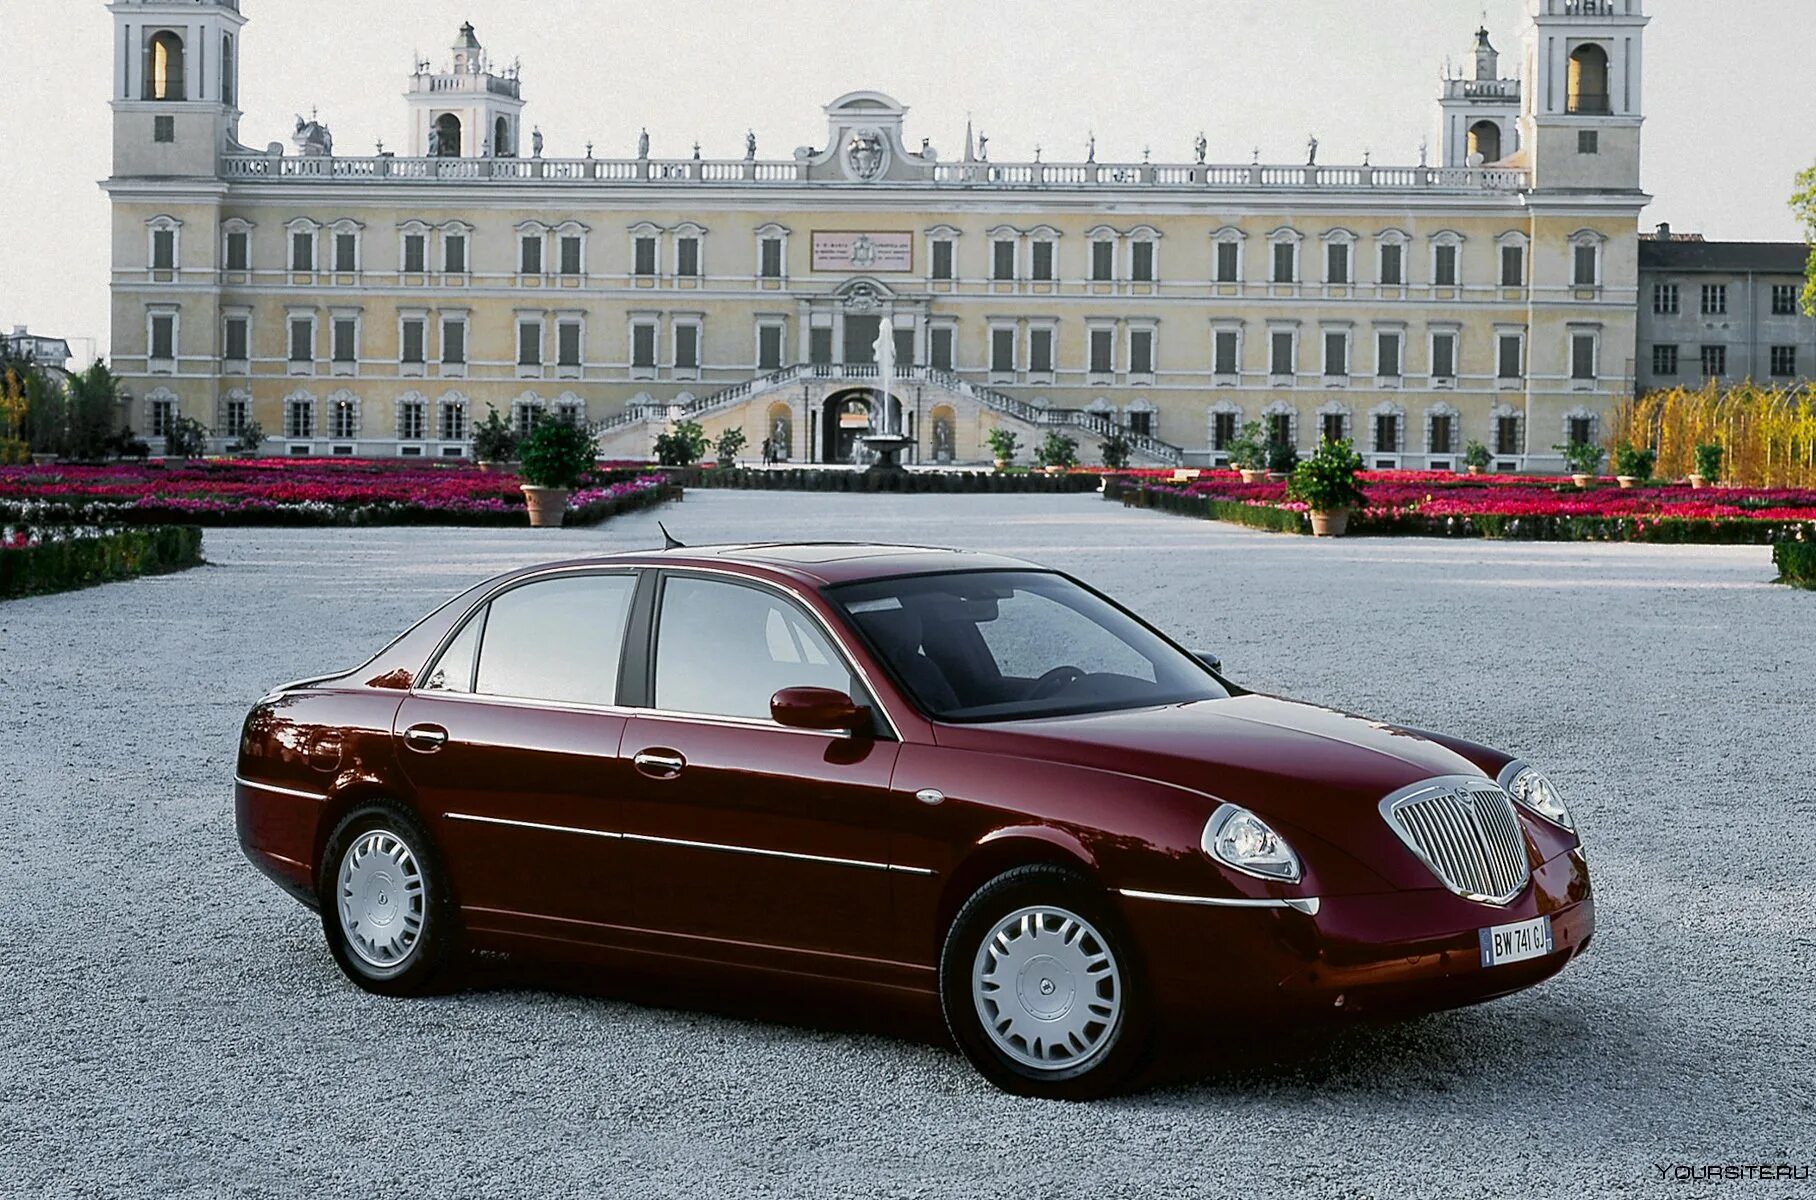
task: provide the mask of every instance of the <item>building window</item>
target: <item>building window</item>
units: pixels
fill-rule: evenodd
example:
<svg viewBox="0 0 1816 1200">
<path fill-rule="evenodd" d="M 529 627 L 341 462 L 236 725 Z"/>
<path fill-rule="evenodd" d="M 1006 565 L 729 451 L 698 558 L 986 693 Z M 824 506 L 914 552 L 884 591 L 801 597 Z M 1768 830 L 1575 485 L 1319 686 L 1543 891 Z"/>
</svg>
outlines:
<svg viewBox="0 0 1816 1200">
<path fill-rule="evenodd" d="M 1332 243 L 1327 246 L 1327 282 L 1331 284 L 1348 284 L 1350 280 L 1350 246 L 1346 243 Z"/>
<path fill-rule="evenodd" d="M 1130 351 L 1129 372 L 1134 375 L 1153 375 L 1155 370 L 1154 351 L 1154 331 L 1139 329 L 1130 331 Z"/>
<path fill-rule="evenodd" d="M 443 323 L 441 331 L 442 355 L 441 360 L 444 366 L 462 366 L 466 364 L 466 338 L 467 328 L 465 320 L 448 320 Z"/>
<path fill-rule="evenodd" d="M 941 240 L 932 242 L 932 252 L 931 267 L 933 279 L 951 281 L 954 277 L 954 242 L 947 240 Z"/>
<path fill-rule="evenodd" d="M 143 99 L 150 101 L 180 101 L 186 98 L 185 67 L 186 63 L 184 42 L 178 34 L 170 30 L 161 30 L 152 36 L 147 47 Z"/>
<path fill-rule="evenodd" d="M 1779 316 L 1791 316 L 1797 314 L 1797 305 L 1798 289 L 1796 285 L 1771 285 L 1771 314 Z"/>
<path fill-rule="evenodd" d="M 467 269 L 467 239 L 465 234 L 460 232 L 451 232 L 444 235 L 443 243 L 444 253 L 443 272 L 449 274 L 464 274 Z"/>
<path fill-rule="evenodd" d="M 1404 246 L 1397 243 L 1387 243 L 1380 246 L 1380 283 L 1385 286 L 1400 286 L 1404 284 Z"/>
<path fill-rule="evenodd" d="M 402 400 L 397 404 L 398 426 L 398 435 L 400 440 L 417 441 L 425 439 L 427 434 L 426 402 L 421 400 Z"/>
<path fill-rule="evenodd" d="M 1348 439 L 1347 429 L 1348 419 L 1347 414 L 1340 412 L 1326 412 L 1321 415 L 1320 428 L 1321 440 L 1331 442 L 1342 442 Z"/>
<path fill-rule="evenodd" d="M 996 281 L 1008 281 L 1015 279 L 1015 255 L 1016 245 L 1013 240 L 997 240 L 992 242 L 992 279 Z"/>
<path fill-rule="evenodd" d="M 534 430 L 542 416 L 540 401 L 530 400 L 513 402 L 512 417 L 512 426 L 519 439 L 528 437 Z"/>
<path fill-rule="evenodd" d="M 758 369 L 767 371 L 780 369 L 782 365 L 784 329 L 782 325 L 764 325 L 758 327 Z"/>
<path fill-rule="evenodd" d="M 1679 347 L 1674 344 L 1661 344 L 1652 346 L 1652 370 L 1654 375 L 1670 377 L 1675 377 L 1679 371 Z"/>
<path fill-rule="evenodd" d="M 993 373 L 1002 374 L 1014 373 L 1015 330 L 1011 328 L 995 328 L 990 331 L 991 356 L 990 368 Z"/>
<path fill-rule="evenodd" d="M 147 434 L 152 437 L 167 437 L 174 419 L 176 406 L 173 400 L 162 398 L 151 398 L 147 404 Z"/>
<path fill-rule="evenodd" d="M 1043 240 L 1031 243 L 1031 278 L 1036 281 L 1051 282 L 1055 277 L 1055 243 Z"/>
<path fill-rule="evenodd" d="M 1434 379 L 1454 380 L 1457 372 L 1457 335 L 1453 333 L 1437 333 L 1432 336 L 1432 366 L 1431 373 Z"/>
<path fill-rule="evenodd" d="M 700 328 L 695 324 L 675 324 L 675 360 L 674 364 L 677 369 L 696 370 L 700 367 Z"/>
<path fill-rule="evenodd" d="M 1434 285 L 1442 287 L 1456 287 L 1458 282 L 1458 259 L 1459 247 L 1453 244 L 1440 244 L 1435 247 L 1434 266 Z"/>
<path fill-rule="evenodd" d="M 542 233 L 527 233 L 520 238 L 520 275 L 540 275 L 542 271 L 544 240 Z"/>
<path fill-rule="evenodd" d="M 1652 309 L 1655 314 L 1664 315 L 1677 315 L 1680 311 L 1680 294 L 1678 284 L 1654 284 Z"/>
<path fill-rule="evenodd" d="M 654 276 L 657 272 L 657 244 L 654 236 L 638 236 L 634 242 L 634 274 L 641 276 Z"/>
<path fill-rule="evenodd" d="M 581 236 L 569 234 L 559 238 L 559 274 L 566 276 L 577 276 L 583 274 L 583 242 Z"/>
<path fill-rule="evenodd" d="M 223 356 L 226 361 L 243 364 L 249 360 L 249 318 L 244 316 L 229 316 L 224 321 Z"/>
<path fill-rule="evenodd" d="M 426 272 L 426 234 L 408 234 L 404 236 L 403 249 L 403 270 L 407 273 L 420 274 Z"/>
<path fill-rule="evenodd" d="M 632 366 L 636 368 L 653 369 L 656 365 L 656 348 L 657 326 L 650 323 L 640 323 L 632 326 Z"/>
<path fill-rule="evenodd" d="M 311 231 L 297 230 L 291 234 L 291 269 L 295 272 L 308 272 L 314 269 L 315 234 Z"/>
<path fill-rule="evenodd" d="M 562 367 L 579 368 L 582 364 L 582 324 L 577 321 L 562 321 L 557 324 L 557 365 Z"/>
<path fill-rule="evenodd" d="M 1135 241 L 1132 245 L 1131 277 L 1133 281 L 1150 283 L 1155 281 L 1155 244 L 1150 241 Z"/>
<path fill-rule="evenodd" d="M 1234 376 L 1239 373 L 1239 336 L 1237 330 L 1228 329 L 1214 331 L 1214 371 L 1217 375 Z"/>
<path fill-rule="evenodd" d="M 332 359 L 335 363 L 351 364 L 357 362 L 358 355 L 357 351 L 358 325 L 357 319 L 342 317 L 333 319 L 331 343 Z"/>
<path fill-rule="evenodd" d="M 1326 331 L 1324 337 L 1324 375 L 1328 378 L 1347 378 L 1349 374 L 1349 333 L 1340 331 Z"/>
<path fill-rule="evenodd" d="M 1296 374 L 1295 350 L 1296 339 L 1293 332 L 1285 330 L 1276 330 L 1271 335 L 1270 374 L 1277 377 L 1289 377 Z"/>
<path fill-rule="evenodd" d="M 176 232 L 172 229 L 157 229 L 152 234 L 152 269 L 164 271 L 174 270 L 176 265 Z"/>
<path fill-rule="evenodd" d="M 311 364 L 314 358 L 314 321 L 311 316 L 291 317 L 289 324 L 289 342 L 288 361 L 293 364 Z"/>
<path fill-rule="evenodd" d="M 1149 438 L 1154 437 L 1154 413 L 1146 410 L 1137 410 L 1128 412 L 1126 427 L 1130 433 L 1138 437 Z"/>
<path fill-rule="evenodd" d="M 1399 379 L 1402 375 L 1402 335 L 1396 331 L 1382 331 L 1377 333 L 1377 377 L 1384 379 Z"/>
<path fill-rule="evenodd" d="M 544 326 L 540 319 L 518 321 L 518 347 L 517 366 L 522 367 L 541 367 L 543 359 L 543 342 Z"/>
<path fill-rule="evenodd" d="M 1591 333 L 1577 333 L 1572 335 L 1571 365 L 1571 378 L 1576 381 L 1593 381 L 1597 375 L 1596 352 L 1596 336 Z"/>
<path fill-rule="evenodd" d="M 1039 374 L 1051 374 L 1054 369 L 1054 357 L 1053 353 L 1054 335 L 1053 329 L 1031 329 L 1029 336 L 1029 371 Z"/>
<path fill-rule="evenodd" d="M 1275 446 L 1292 446 L 1296 443 L 1293 426 L 1294 414 L 1290 412 L 1276 412 L 1266 415 L 1266 421 L 1269 444 Z"/>
<path fill-rule="evenodd" d="M 928 330 L 928 353 L 930 365 L 937 369 L 949 371 L 953 369 L 954 359 L 954 330 L 948 327 L 935 327 Z M 936 243 L 936 248 L 939 244 L 950 246 L 951 243 Z"/>
<path fill-rule="evenodd" d="M 1501 287 L 1516 288 L 1524 286 L 1524 247 L 1515 244 L 1501 246 Z"/>
<path fill-rule="evenodd" d="M 1576 245 L 1573 255 L 1573 284 L 1578 287 L 1594 287 L 1598 283 L 1599 247 L 1591 242 Z"/>
<path fill-rule="evenodd" d="M 1568 418 L 1567 427 L 1568 444 L 1572 446 L 1582 446 L 1592 443 L 1595 437 L 1595 417 L 1589 416 L 1574 415 Z"/>
<path fill-rule="evenodd" d="M 163 144 L 174 144 L 176 140 L 175 133 L 175 119 L 173 115 L 155 115 L 154 120 L 154 143 Z"/>
<path fill-rule="evenodd" d="M 356 234 L 349 232 L 340 232 L 335 235 L 335 271 L 341 273 L 352 273 L 357 271 L 358 243 Z"/>
<path fill-rule="evenodd" d="M 230 437 L 236 437 L 244 432 L 250 419 L 250 400 L 242 393 L 236 394 L 230 393 L 223 402 L 221 413 L 221 433 Z"/>
<path fill-rule="evenodd" d="M 1728 310 L 1728 290 L 1726 284 L 1706 284 L 1701 286 L 1701 311 L 1703 315 L 1725 315 Z"/>
<path fill-rule="evenodd" d="M 833 330 L 828 326 L 814 326 L 809 328 L 809 363 L 817 365 L 827 365 L 833 362 Z M 950 368 L 950 360 L 946 365 Z"/>
<path fill-rule="evenodd" d="M 284 436 L 291 438 L 308 438 L 314 435 L 314 403 L 312 399 L 304 398 L 292 398 L 285 402 Z"/>
<path fill-rule="evenodd" d="M 781 278 L 783 273 L 783 243 L 781 238 L 763 238 L 760 243 L 760 275 L 765 278 Z"/>
<path fill-rule="evenodd" d="M 1523 339 L 1518 333 L 1503 333 L 1498 337 L 1497 378 L 1504 380 L 1512 380 L 1520 378 L 1523 374 Z"/>
<path fill-rule="evenodd" d="M 1378 453 L 1398 453 L 1401 443 L 1400 437 L 1401 419 L 1397 413 L 1375 413 L 1373 420 L 1373 450 Z"/>
<path fill-rule="evenodd" d="M 444 400 L 439 407 L 439 440 L 454 442 L 465 440 L 467 435 L 467 411 L 464 403 L 457 400 Z"/>
<path fill-rule="evenodd" d="M 1092 280 L 1096 282 L 1108 282 L 1114 279 L 1114 243 L 1106 240 L 1098 240 L 1091 243 Z"/>
<path fill-rule="evenodd" d="M 226 235 L 225 269 L 232 271 L 249 271 L 249 235 L 243 231 L 232 231 Z"/>
<path fill-rule="evenodd" d="M 426 363 L 426 321 L 418 318 L 406 318 L 401 325 L 401 362 L 405 364 L 420 365 Z"/>
<path fill-rule="evenodd" d="M 175 344 L 176 340 L 176 316 L 172 314 L 156 314 L 151 317 L 150 326 L 150 358 L 157 361 L 170 362 L 176 358 Z"/>
<path fill-rule="evenodd" d="M 1520 418 L 1516 415 L 1504 414 L 1496 417 L 1494 423 L 1495 454 L 1500 455 L 1517 455 L 1523 452 L 1520 435 Z"/>
<path fill-rule="evenodd" d="M 700 240 L 696 237 L 681 237 L 676 240 L 676 275 L 682 277 L 698 277 L 700 273 Z"/>
<path fill-rule="evenodd" d="M 1089 369 L 1092 375 L 1110 375 L 1114 369 L 1114 330 L 1100 328 L 1091 330 L 1089 343 L 1090 353 Z"/>
<path fill-rule="evenodd" d="M 1770 369 L 1773 377 L 1788 377 L 1797 375 L 1796 358 L 1797 347 L 1793 345 L 1773 345 L 1770 349 Z"/>
<path fill-rule="evenodd" d="M 1726 374 L 1727 347 L 1723 345 L 1702 345 L 1700 349 L 1700 362 L 1702 373 L 1706 378 Z"/>
<path fill-rule="evenodd" d="M 1594 155 L 1599 153 L 1599 131 L 1589 130 L 1578 131 L 1578 153 L 1585 155 Z"/>
<path fill-rule="evenodd" d="M 1228 411 L 1213 412 L 1211 419 L 1211 449 L 1220 452 L 1226 450 L 1235 439 L 1237 432 L 1238 413 Z"/>
<path fill-rule="evenodd" d="M 1219 242 L 1216 247 L 1216 266 L 1215 273 L 1216 283 L 1236 283 L 1240 281 L 1239 264 L 1240 245 L 1236 242 L 1231 240 Z"/>
<path fill-rule="evenodd" d="M 1294 282 L 1296 278 L 1297 246 L 1289 241 L 1276 242 L 1273 248 L 1273 269 L 1272 282 L 1279 284 L 1286 284 Z"/>
<path fill-rule="evenodd" d="M 1456 420 L 1454 416 L 1444 413 L 1433 413 L 1428 416 L 1428 445 L 1427 452 L 1431 454 L 1450 454 L 1456 452 L 1455 439 Z"/>
<path fill-rule="evenodd" d="M 352 439 L 358 437 L 359 425 L 359 409 L 356 401 L 343 399 L 331 401 L 329 435 L 333 439 Z"/>
</svg>

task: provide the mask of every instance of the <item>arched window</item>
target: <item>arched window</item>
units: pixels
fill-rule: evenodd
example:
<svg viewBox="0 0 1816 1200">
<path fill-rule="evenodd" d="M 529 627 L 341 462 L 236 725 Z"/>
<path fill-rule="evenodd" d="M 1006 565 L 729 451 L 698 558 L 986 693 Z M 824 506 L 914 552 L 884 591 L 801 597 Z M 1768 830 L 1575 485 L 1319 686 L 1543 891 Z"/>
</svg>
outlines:
<svg viewBox="0 0 1816 1200">
<path fill-rule="evenodd" d="M 1610 112 L 1609 63 L 1607 52 L 1599 45 L 1587 43 L 1577 47 L 1570 55 L 1568 73 L 1568 113 L 1606 114 Z"/>
<path fill-rule="evenodd" d="M 1471 162 L 1475 161 L 1475 156 L 1480 155 L 1482 163 L 1493 163 L 1503 158 L 1501 128 L 1496 122 L 1484 120 L 1476 123 L 1469 128 L 1467 153 Z"/>
<path fill-rule="evenodd" d="M 513 151 L 511 139 L 511 130 L 508 118 L 500 115 L 495 122 L 493 142 L 494 155 L 498 157 L 513 157 Z"/>
<path fill-rule="evenodd" d="M 436 134 L 435 143 L 432 149 L 432 156 L 449 157 L 460 157 L 462 152 L 461 142 L 462 130 L 460 119 L 452 113 L 445 113 L 436 119 L 434 128 Z"/>
<path fill-rule="evenodd" d="M 163 30 L 152 35 L 148 47 L 144 99 L 158 101 L 180 101 L 186 99 L 185 84 L 185 50 L 181 37 L 173 31 Z"/>
</svg>

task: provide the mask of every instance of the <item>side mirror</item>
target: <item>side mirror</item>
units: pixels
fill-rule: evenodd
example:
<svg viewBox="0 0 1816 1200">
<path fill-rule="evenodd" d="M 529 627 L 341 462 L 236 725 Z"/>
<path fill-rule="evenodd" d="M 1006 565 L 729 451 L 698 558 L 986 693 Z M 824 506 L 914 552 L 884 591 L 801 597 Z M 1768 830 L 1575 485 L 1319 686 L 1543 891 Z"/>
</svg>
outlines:
<svg viewBox="0 0 1816 1200">
<path fill-rule="evenodd" d="M 771 717 L 779 724 L 790 728 L 849 733 L 870 729 L 870 711 L 841 691 L 817 687 L 791 687 L 775 692 L 770 701 Z"/>
<path fill-rule="evenodd" d="M 1202 663 L 1213 671 L 1222 674 L 1222 660 L 1215 654 L 1205 651 L 1194 651 L 1194 656 Z"/>
</svg>

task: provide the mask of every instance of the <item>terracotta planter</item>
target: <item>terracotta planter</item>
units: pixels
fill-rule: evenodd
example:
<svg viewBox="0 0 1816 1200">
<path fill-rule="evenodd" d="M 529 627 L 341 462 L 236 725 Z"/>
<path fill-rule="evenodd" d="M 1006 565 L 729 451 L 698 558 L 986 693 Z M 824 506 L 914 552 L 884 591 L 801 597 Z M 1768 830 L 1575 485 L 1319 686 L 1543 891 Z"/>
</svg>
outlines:
<svg viewBox="0 0 1816 1200">
<path fill-rule="evenodd" d="M 480 471 L 484 473 L 503 473 L 503 464 L 493 460 L 480 460 L 477 465 Z"/>
<path fill-rule="evenodd" d="M 1571 477 L 1575 485 L 1580 488 L 1587 489 L 1593 485 L 1597 477 L 1590 474 L 1573 474 Z"/>
<path fill-rule="evenodd" d="M 1703 476 L 1692 472 L 1688 477 L 1690 487 L 1695 490 L 1700 490 L 1708 487 L 1708 480 Z"/>
<path fill-rule="evenodd" d="M 1005 458 L 995 458 L 993 462 L 995 470 L 1000 473 L 1006 471 L 1009 464 L 1009 460 Z"/>
<path fill-rule="evenodd" d="M 1241 468 L 1240 473 L 1242 480 L 1245 484 L 1253 484 L 1265 481 L 1269 474 L 1264 470 Z"/>
<path fill-rule="evenodd" d="M 1050 476 L 1056 476 L 1064 473 L 1065 469 L 1063 466 L 1053 465 L 1048 465 L 1043 468 L 1044 472 Z"/>
<path fill-rule="evenodd" d="M 524 484 L 520 486 L 525 496 L 531 527 L 559 527 L 566 511 L 571 490 L 563 488 L 547 488 Z"/>
<path fill-rule="evenodd" d="M 1350 515 L 1350 509 L 1340 508 L 1323 512 L 1315 511 L 1309 513 L 1314 536 L 1325 537 L 1339 537 L 1344 535 Z"/>
<path fill-rule="evenodd" d="M 1483 474 L 1483 468 L 1472 464 L 1467 466 L 1467 474 L 1471 476 L 1479 476 Z"/>
<path fill-rule="evenodd" d="M 1279 483 L 1283 483 L 1287 481 L 1289 477 L 1288 472 L 1270 471 L 1266 473 L 1266 479 L 1270 482 Z"/>
<path fill-rule="evenodd" d="M 1621 475 L 1616 477 L 1618 486 L 1623 489 L 1630 489 L 1636 486 L 1640 481 L 1639 477 Z"/>
</svg>

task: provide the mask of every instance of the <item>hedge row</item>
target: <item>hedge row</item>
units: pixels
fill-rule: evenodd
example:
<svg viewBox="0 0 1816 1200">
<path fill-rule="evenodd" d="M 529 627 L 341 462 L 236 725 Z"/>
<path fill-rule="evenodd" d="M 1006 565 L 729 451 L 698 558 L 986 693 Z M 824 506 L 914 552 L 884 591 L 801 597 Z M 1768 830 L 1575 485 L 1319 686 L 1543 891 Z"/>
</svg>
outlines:
<svg viewBox="0 0 1816 1200">
<path fill-rule="evenodd" d="M 65 591 L 143 575 L 166 573 L 199 565 L 202 561 L 202 530 L 195 526 L 165 526 L 82 533 L 24 548 L 0 549 L 0 598 Z"/>
<path fill-rule="evenodd" d="M 808 468 L 760 469 L 711 467 L 689 471 L 684 478 L 689 487 L 767 490 L 912 493 L 1076 493 L 1097 491 L 1103 477 L 1090 471 L 1049 475 L 1039 472 L 947 471 L 877 472 Z"/>
<path fill-rule="evenodd" d="M 1773 553 L 1774 564 L 1780 572 L 1778 581 L 1802 588 L 1816 589 L 1816 542 L 1803 542 L 1782 541 L 1775 545 Z"/>
<path fill-rule="evenodd" d="M 564 517 L 564 527 L 585 526 L 596 524 L 610 517 L 683 499 L 683 487 L 671 483 L 577 507 L 570 507 Z"/>
</svg>

